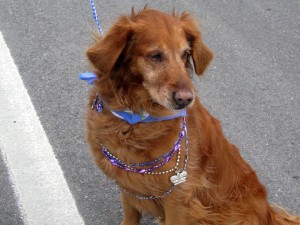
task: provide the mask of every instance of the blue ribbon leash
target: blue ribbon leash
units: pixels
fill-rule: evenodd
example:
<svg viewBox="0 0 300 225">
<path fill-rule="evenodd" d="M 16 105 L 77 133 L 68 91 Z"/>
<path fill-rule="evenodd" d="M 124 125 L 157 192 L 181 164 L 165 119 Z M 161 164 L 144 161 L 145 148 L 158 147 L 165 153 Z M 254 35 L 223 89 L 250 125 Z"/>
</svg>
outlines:
<svg viewBox="0 0 300 225">
<path fill-rule="evenodd" d="M 101 35 L 102 37 L 103 35 L 103 31 L 100 25 L 100 24 L 97 14 L 94 2 L 93 0 L 90 0 L 90 2 L 93 14 L 94 19 L 98 27 L 99 32 Z"/>
<path fill-rule="evenodd" d="M 90 72 L 87 72 L 80 74 L 80 80 L 84 80 L 85 81 L 89 84 L 92 85 L 97 78 L 97 77 L 94 73 Z M 102 37 L 103 35 L 103 31 L 100 24 L 97 14 L 96 8 L 95 7 L 94 0 L 90 0 L 91 10 L 92 8 L 93 17 L 98 27 L 99 32 Z"/>
</svg>

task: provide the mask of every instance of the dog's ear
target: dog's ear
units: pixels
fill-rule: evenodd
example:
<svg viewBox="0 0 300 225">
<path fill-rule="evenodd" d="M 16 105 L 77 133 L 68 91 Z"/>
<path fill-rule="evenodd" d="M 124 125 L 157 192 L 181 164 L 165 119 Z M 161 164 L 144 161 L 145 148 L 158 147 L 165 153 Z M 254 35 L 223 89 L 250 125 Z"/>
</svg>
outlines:
<svg viewBox="0 0 300 225">
<path fill-rule="evenodd" d="M 122 16 L 103 38 L 99 39 L 96 43 L 87 50 L 87 56 L 90 61 L 94 67 L 104 73 L 108 73 L 111 72 L 114 66 L 122 52 L 125 48 L 128 41 L 132 33 L 132 30 L 130 26 L 130 17 Z"/>
<path fill-rule="evenodd" d="M 180 17 L 180 22 L 181 20 L 183 30 L 185 31 L 186 37 L 192 49 L 192 56 L 196 74 L 201 75 L 202 75 L 209 64 L 213 58 L 213 54 L 209 48 L 202 42 L 201 34 L 198 27 L 197 22 L 193 19 L 191 15 L 185 12 Z"/>
</svg>

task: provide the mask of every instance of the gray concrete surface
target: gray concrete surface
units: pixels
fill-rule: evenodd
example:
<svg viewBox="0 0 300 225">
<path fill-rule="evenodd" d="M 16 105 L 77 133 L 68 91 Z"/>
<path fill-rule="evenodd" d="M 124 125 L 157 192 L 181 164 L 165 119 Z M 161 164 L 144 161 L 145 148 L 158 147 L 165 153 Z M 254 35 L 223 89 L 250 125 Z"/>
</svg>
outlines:
<svg viewBox="0 0 300 225">
<path fill-rule="evenodd" d="M 166 11 L 171 11 L 174 7 L 182 11 L 187 10 L 201 21 L 204 39 L 216 56 L 205 76 L 197 84 L 199 95 L 203 102 L 212 113 L 223 122 L 224 130 L 228 138 L 240 148 L 242 154 L 256 170 L 261 180 L 268 188 L 270 200 L 299 213 L 300 201 L 300 97 L 299 89 L 300 83 L 300 2 L 296 0 L 259 0 L 247 1 L 221 0 L 202 1 L 195 0 L 185 1 L 107 1 L 97 0 L 96 5 L 98 14 L 105 32 L 120 14 L 129 13 L 133 5 L 138 9 L 146 5 Z M 18 1 L 1 0 L 0 5 L 0 29 L 19 69 L 21 75 L 59 162 L 80 212 L 86 224 L 119 224 L 122 216 L 117 186 L 103 176 L 94 165 L 89 155 L 84 137 L 84 113 L 88 87 L 78 80 L 78 74 L 88 69 L 84 53 L 86 48 L 92 43 L 92 32 L 96 30 L 88 1 L 51 1 L 29 0 L 25 4 Z M 19 224 L 17 209 L 12 204 L 12 209 L 8 217 L 3 217 L 9 205 L 0 204 L 0 224 Z M 3 171 L 1 181 L 1 187 L 10 188 Z M 154 224 L 148 217 L 142 222 L 146 225 Z M 2 172 L 6 167 L 1 162 L 0 167 Z M 9 190 L 5 198 L 12 199 Z"/>
</svg>

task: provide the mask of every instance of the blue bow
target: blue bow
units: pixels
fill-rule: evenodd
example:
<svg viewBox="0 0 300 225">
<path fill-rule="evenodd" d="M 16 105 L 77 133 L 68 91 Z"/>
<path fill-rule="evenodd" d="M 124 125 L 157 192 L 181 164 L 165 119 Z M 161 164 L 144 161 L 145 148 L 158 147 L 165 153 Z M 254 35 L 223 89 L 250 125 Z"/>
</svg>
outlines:
<svg viewBox="0 0 300 225">
<path fill-rule="evenodd" d="M 85 81 L 89 84 L 92 85 L 97 78 L 96 74 L 95 74 L 91 72 L 87 72 L 80 74 L 80 79 Z"/>
</svg>

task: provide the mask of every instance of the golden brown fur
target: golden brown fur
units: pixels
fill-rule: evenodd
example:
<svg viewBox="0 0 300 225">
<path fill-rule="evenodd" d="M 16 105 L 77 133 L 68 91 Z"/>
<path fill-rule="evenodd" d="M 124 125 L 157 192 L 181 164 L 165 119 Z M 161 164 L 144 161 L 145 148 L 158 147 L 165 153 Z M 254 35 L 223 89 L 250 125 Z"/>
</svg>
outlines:
<svg viewBox="0 0 300 225">
<path fill-rule="evenodd" d="M 150 161 L 164 154 L 171 149 L 180 129 L 181 119 L 175 119 L 162 122 L 148 123 L 139 123 L 133 126 L 114 116 L 107 108 L 123 110 L 128 108 L 138 113 L 144 110 L 157 117 L 172 114 L 178 105 L 172 97 L 173 93 L 189 94 L 193 101 L 187 106 L 187 126 L 189 133 L 189 159 L 187 167 L 188 176 L 186 182 L 177 186 L 172 193 L 165 198 L 154 200 L 139 200 L 122 192 L 122 202 L 124 209 L 124 219 L 121 225 L 137 225 L 142 214 L 147 213 L 159 218 L 161 224 L 170 225 L 187 225 L 191 224 L 212 225 L 291 225 L 300 224 L 299 218 L 293 217 L 282 210 L 275 210 L 268 203 L 265 189 L 260 183 L 254 171 L 241 157 L 238 149 L 225 138 L 219 122 L 204 108 L 195 94 L 191 79 L 193 66 L 188 59 L 192 59 L 196 74 L 202 75 L 213 56 L 211 52 L 203 43 L 196 22 L 188 13 L 168 15 L 155 10 L 146 9 L 138 13 L 121 17 L 103 39 L 99 39 L 87 52 L 88 57 L 93 66 L 98 77 L 91 93 L 87 114 L 87 136 L 91 151 L 97 164 L 107 176 L 117 181 L 120 186 L 133 193 L 141 195 L 160 195 L 171 187 L 170 174 L 160 175 L 144 175 L 127 172 L 111 165 L 101 152 L 100 145 L 104 145 L 115 155 L 126 163 Z M 104 109 L 100 114 L 90 108 L 97 92 L 105 102 Z M 173 167 L 176 159 L 173 157 L 170 162 L 163 166 L 161 170 L 166 170 Z M 181 159 L 180 168 L 184 164 Z"/>
</svg>

